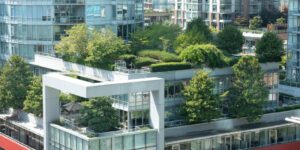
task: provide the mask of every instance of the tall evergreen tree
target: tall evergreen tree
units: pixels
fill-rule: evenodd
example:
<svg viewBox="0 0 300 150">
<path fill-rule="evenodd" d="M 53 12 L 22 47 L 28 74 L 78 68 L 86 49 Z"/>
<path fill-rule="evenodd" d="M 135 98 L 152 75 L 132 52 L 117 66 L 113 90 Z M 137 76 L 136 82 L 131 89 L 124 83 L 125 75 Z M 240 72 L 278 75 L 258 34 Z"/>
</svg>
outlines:
<svg viewBox="0 0 300 150">
<path fill-rule="evenodd" d="M 255 121 L 259 119 L 263 114 L 263 107 L 267 100 L 268 96 L 268 91 L 263 80 L 263 73 L 261 70 L 260 64 L 256 58 L 251 56 L 244 56 L 232 67 L 234 76 L 232 88 L 229 91 L 228 99 L 230 115 L 237 118 L 242 117 L 247 117 L 247 121 Z"/>
<path fill-rule="evenodd" d="M 27 93 L 26 99 L 24 102 L 24 108 L 23 108 L 26 112 L 35 114 L 37 116 L 42 116 L 43 108 L 43 104 L 42 87 L 42 79 L 43 78 L 35 76 L 37 77 L 34 77 L 30 85 L 29 86 Z"/>
</svg>

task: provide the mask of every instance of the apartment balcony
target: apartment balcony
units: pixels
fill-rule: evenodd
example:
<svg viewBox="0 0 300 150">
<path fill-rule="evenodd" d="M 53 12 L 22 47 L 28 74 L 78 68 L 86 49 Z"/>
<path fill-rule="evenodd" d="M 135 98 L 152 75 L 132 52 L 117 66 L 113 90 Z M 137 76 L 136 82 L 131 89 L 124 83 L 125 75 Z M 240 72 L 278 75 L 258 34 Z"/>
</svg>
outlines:
<svg viewBox="0 0 300 150">
<path fill-rule="evenodd" d="M 300 26 L 298 27 L 290 27 L 288 28 L 288 32 L 300 34 Z"/>
<path fill-rule="evenodd" d="M 289 15 L 300 15 L 300 10 L 289 10 Z"/>
<path fill-rule="evenodd" d="M 97 150 L 108 149 L 156 149 L 157 141 L 157 129 L 142 128 L 130 130 L 123 130 L 100 133 L 95 134 L 87 132 L 84 128 L 79 128 L 75 129 L 75 127 L 58 125 L 56 124 L 50 124 L 50 148 L 67 149 Z"/>
<path fill-rule="evenodd" d="M 283 80 L 284 81 L 280 81 L 279 88 L 279 92 L 285 94 L 296 97 L 300 97 L 300 82 L 293 81 Z"/>
</svg>

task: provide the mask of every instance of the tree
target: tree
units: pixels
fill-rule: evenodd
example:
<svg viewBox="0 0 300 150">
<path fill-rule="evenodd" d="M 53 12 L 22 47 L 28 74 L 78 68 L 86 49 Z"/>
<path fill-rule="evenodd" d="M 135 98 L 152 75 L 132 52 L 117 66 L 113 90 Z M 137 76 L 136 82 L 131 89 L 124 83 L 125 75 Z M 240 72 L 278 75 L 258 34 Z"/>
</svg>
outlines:
<svg viewBox="0 0 300 150">
<path fill-rule="evenodd" d="M 239 31 L 236 27 L 230 26 L 225 26 L 225 27 L 222 31 L 218 33 L 217 38 L 217 45 L 219 49 L 224 50 L 232 54 L 235 53 L 240 52 L 242 48 L 244 42 L 244 38 L 240 30 Z"/>
<path fill-rule="evenodd" d="M 61 37 L 61 41 L 57 44 L 55 45 L 56 53 L 60 56 L 65 60 L 78 63 L 84 63 L 84 59 L 86 58 L 88 53 L 87 50 L 87 44 L 89 40 L 88 29 L 86 25 L 84 24 L 77 24 L 79 25 L 74 25 L 71 29 L 67 30 L 66 31 L 66 36 Z"/>
<path fill-rule="evenodd" d="M 21 56 L 14 55 L 10 57 L 10 58 L 5 64 L 0 77 L 0 108 L 3 110 L 7 109 L 11 107 L 15 109 L 22 109 L 23 107 L 23 103 L 26 97 L 27 93 L 28 86 L 29 86 L 31 82 L 32 74 L 30 67 Z"/>
<path fill-rule="evenodd" d="M 255 30 L 261 27 L 262 23 L 261 17 L 260 16 L 256 16 L 252 18 L 249 22 L 249 29 L 254 30 Z"/>
<path fill-rule="evenodd" d="M 238 26 L 248 26 L 249 24 L 248 18 L 247 20 L 246 18 L 241 16 L 237 16 L 234 21 L 234 24 Z"/>
<path fill-rule="evenodd" d="M 184 50 L 181 52 L 180 57 L 184 60 L 190 62 L 195 65 L 202 66 L 200 65 L 205 65 L 212 68 L 221 67 L 223 67 L 227 65 L 224 54 L 215 46 L 210 44 L 203 44 L 201 45 L 193 45 L 189 46 Z"/>
<path fill-rule="evenodd" d="M 98 67 L 110 70 L 112 66 L 115 62 L 113 61 L 115 60 L 121 55 L 126 53 L 127 52 L 129 47 L 124 42 L 124 40 L 116 36 L 111 30 L 107 29 L 100 32 L 99 32 L 95 30 L 92 32 L 91 38 L 88 43 L 87 47 L 88 53 L 88 55 L 85 60 L 87 64 L 88 64 L 94 67 Z"/>
<path fill-rule="evenodd" d="M 200 70 L 191 80 L 188 86 L 185 87 L 183 93 L 185 97 L 185 102 L 183 107 L 183 111 L 185 114 L 186 119 L 188 123 L 197 123 L 207 121 L 211 121 L 211 120 L 220 116 L 220 111 L 219 107 L 220 101 L 220 96 L 216 94 L 213 93 L 214 85 L 213 79 L 210 78 L 207 72 Z"/>
<path fill-rule="evenodd" d="M 97 97 L 99 98 L 94 98 L 84 102 L 82 102 L 83 107 L 80 112 L 81 113 L 81 117 L 79 121 L 80 121 L 81 125 L 88 126 L 88 127 L 96 132 L 103 132 L 113 130 L 119 127 L 119 119 L 117 113 L 117 112 L 112 106 L 112 102 L 110 98 L 108 97 Z"/>
<path fill-rule="evenodd" d="M 260 15 L 260 16 L 262 20 L 262 25 L 265 26 L 268 24 L 273 23 L 275 23 L 277 18 L 280 18 L 281 17 L 281 13 L 280 12 L 277 8 L 271 7 L 269 8 L 263 7 L 259 15 Z"/>
<path fill-rule="evenodd" d="M 132 36 L 132 48 L 136 51 L 142 50 L 145 49 L 161 49 L 167 51 L 173 51 L 173 44 L 177 36 L 180 34 L 181 30 L 179 26 L 174 24 L 168 23 L 156 23 L 144 28 L 146 29 L 141 28 L 136 31 Z"/>
<path fill-rule="evenodd" d="M 179 53 L 187 47 L 187 46 L 197 44 L 203 44 L 211 42 L 212 38 L 212 33 L 211 33 L 209 28 L 201 18 L 197 18 L 188 23 L 186 30 L 183 34 L 183 35 L 178 36 L 178 37 L 175 42 L 174 45 L 176 52 Z"/>
<path fill-rule="evenodd" d="M 29 113 L 32 113 L 37 116 L 42 116 L 43 108 L 43 104 L 42 87 L 42 78 L 40 77 L 34 77 L 30 85 L 29 86 L 27 93 L 26 99 L 24 102 L 24 106 L 23 110 Z"/>
<path fill-rule="evenodd" d="M 263 73 L 257 58 L 250 56 L 244 56 L 232 67 L 234 76 L 232 88 L 229 91 L 228 98 L 229 108 L 229 112 L 232 117 L 246 117 L 248 121 L 252 122 L 258 120 L 263 114 L 263 106 L 267 101 L 268 95 L 268 91 L 263 80 Z"/>
<path fill-rule="evenodd" d="M 276 34 L 271 32 L 266 32 L 261 39 L 261 40 L 258 41 L 256 45 L 256 54 L 260 62 L 277 62 L 281 61 L 281 57 L 283 53 L 283 44 L 282 40 L 278 38 Z"/>
</svg>

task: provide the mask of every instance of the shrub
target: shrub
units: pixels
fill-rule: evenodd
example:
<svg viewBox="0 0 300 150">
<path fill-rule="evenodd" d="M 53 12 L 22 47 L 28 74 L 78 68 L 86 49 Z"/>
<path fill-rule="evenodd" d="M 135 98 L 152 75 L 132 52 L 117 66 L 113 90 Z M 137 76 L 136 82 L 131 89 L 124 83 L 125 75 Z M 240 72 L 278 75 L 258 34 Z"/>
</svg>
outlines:
<svg viewBox="0 0 300 150">
<path fill-rule="evenodd" d="M 124 55 L 120 55 L 119 58 L 120 59 L 125 61 L 128 66 L 130 64 L 133 63 L 136 58 L 136 56 L 131 54 L 122 54 Z"/>
<path fill-rule="evenodd" d="M 179 57 L 175 54 L 170 53 L 165 51 L 149 50 L 144 50 L 138 53 L 138 55 L 142 57 L 149 57 L 155 59 L 160 60 L 164 62 L 179 62 L 181 61 Z"/>
<path fill-rule="evenodd" d="M 162 63 L 152 64 L 150 67 L 153 73 L 154 72 L 170 71 L 176 70 L 180 70 L 189 69 L 191 68 L 191 64 L 190 63 L 182 62 L 169 62 L 167 63 Z"/>
<path fill-rule="evenodd" d="M 154 63 L 157 62 L 153 59 L 148 57 L 137 57 L 134 62 L 134 64 L 136 68 L 140 68 L 145 66 L 149 66 Z"/>
<path fill-rule="evenodd" d="M 191 45 L 181 52 L 180 57 L 185 60 L 192 63 L 192 64 L 199 65 L 205 65 L 212 68 L 228 66 L 225 60 L 226 56 L 215 46 L 210 44 L 203 44 L 201 45 Z"/>
</svg>

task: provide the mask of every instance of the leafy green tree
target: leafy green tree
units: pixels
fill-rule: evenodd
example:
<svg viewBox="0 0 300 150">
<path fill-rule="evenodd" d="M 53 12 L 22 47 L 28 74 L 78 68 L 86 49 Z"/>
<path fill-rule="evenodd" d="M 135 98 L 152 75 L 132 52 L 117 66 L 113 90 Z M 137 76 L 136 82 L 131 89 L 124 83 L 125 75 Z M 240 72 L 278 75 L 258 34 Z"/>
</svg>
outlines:
<svg viewBox="0 0 300 150">
<path fill-rule="evenodd" d="M 32 113 L 36 115 L 37 116 L 42 116 L 43 108 L 43 104 L 42 87 L 42 81 L 41 77 L 34 77 L 30 85 L 29 86 L 27 93 L 26 99 L 24 102 L 24 106 L 23 110 L 29 113 Z"/>
<path fill-rule="evenodd" d="M 277 62 L 281 61 L 281 57 L 283 53 L 283 44 L 282 40 L 278 38 L 278 36 L 274 33 L 270 32 L 266 32 L 261 39 L 261 40 L 258 41 L 256 45 L 256 54 L 260 62 Z"/>
<path fill-rule="evenodd" d="M 71 29 L 67 30 L 66 31 L 66 36 L 62 37 L 61 36 L 61 41 L 57 44 L 55 45 L 56 53 L 60 56 L 65 60 L 78 63 L 84 63 L 84 59 L 86 58 L 88 54 L 87 47 L 89 39 L 88 30 L 87 26 L 84 24 L 80 24 L 73 26 Z"/>
<path fill-rule="evenodd" d="M 204 44 L 200 45 L 193 45 L 189 46 L 184 50 L 180 53 L 180 58 L 191 63 L 199 66 L 204 65 L 213 68 L 219 67 L 223 67 L 227 65 L 224 54 L 215 46 L 211 44 Z"/>
<path fill-rule="evenodd" d="M 187 46 L 197 44 L 203 44 L 211 42 L 212 38 L 212 34 L 209 28 L 201 18 L 197 18 L 188 23 L 186 30 L 183 34 L 183 35 L 178 36 L 178 37 L 175 42 L 174 45 L 176 52 L 179 53 L 187 47 Z"/>
<path fill-rule="evenodd" d="M 156 23 L 144 28 L 146 29 L 141 28 L 136 31 L 132 36 L 132 48 L 136 51 L 142 50 L 145 49 L 161 49 L 167 51 L 171 51 L 174 49 L 173 46 L 174 41 L 181 31 L 180 27 L 177 25 L 169 23 Z"/>
<path fill-rule="evenodd" d="M 267 26 L 267 24 L 271 23 L 275 23 L 277 18 L 280 18 L 281 16 L 281 15 L 280 11 L 276 8 L 271 7 L 269 8 L 263 7 L 259 15 L 260 16 L 262 20 L 262 24 L 263 26 Z"/>
<path fill-rule="evenodd" d="M 229 112 L 232 117 L 246 117 L 248 121 L 252 122 L 258 120 L 263 114 L 263 106 L 267 101 L 268 95 L 268 91 L 263 80 L 263 73 L 257 58 L 250 56 L 244 56 L 232 67 L 234 76 L 232 88 L 229 91 L 228 98 L 229 108 Z"/>
<path fill-rule="evenodd" d="M 84 102 L 82 102 L 83 106 L 83 107 L 80 112 L 82 117 L 81 117 L 79 121 L 80 121 L 81 125 L 88 126 L 88 127 L 96 132 L 103 132 L 113 130 L 119 127 L 119 120 L 117 112 L 112 106 L 112 102 L 110 98 L 108 97 L 97 97 L 99 98 L 94 98 Z"/>
<path fill-rule="evenodd" d="M 256 16 L 252 18 L 249 22 L 249 29 L 254 30 L 255 30 L 261 27 L 262 25 L 262 21 L 260 16 Z"/>
<path fill-rule="evenodd" d="M 225 26 L 225 27 L 222 31 L 218 33 L 217 38 L 217 45 L 219 49 L 224 50 L 228 52 L 233 54 L 234 53 L 240 52 L 242 48 L 244 42 L 244 38 L 240 30 L 239 31 L 236 27 L 230 26 Z"/>
<path fill-rule="evenodd" d="M 7 109 L 11 107 L 18 110 L 23 108 L 23 103 L 26 98 L 27 92 L 27 90 L 31 82 L 32 77 L 32 73 L 30 67 L 21 56 L 14 55 L 10 57 L 10 58 L 5 64 L 0 77 L 0 108 L 3 110 Z"/>
<path fill-rule="evenodd" d="M 88 55 L 85 60 L 88 64 L 94 67 L 98 67 L 106 69 L 112 69 L 111 66 L 115 63 L 114 60 L 116 60 L 120 55 L 125 54 L 128 50 L 129 46 L 124 43 L 124 40 L 116 36 L 111 30 L 107 29 L 100 32 L 94 30 L 92 33 L 91 38 L 88 43 L 87 47 Z"/>
<path fill-rule="evenodd" d="M 185 102 L 183 107 L 183 111 L 187 121 L 189 124 L 209 121 L 220 116 L 220 111 L 219 107 L 220 101 L 220 97 L 218 94 L 214 94 L 213 90 L 214 88 L 214 80 L 209 77 L 208 73 L 202 70 L 200 70 L 191 80 L 188 86 L 185 87 L 183 93 L 185 97 Z"/>
<path fill-rule="evenodd" d="M 247 20 L 245 17 L 239 16 L 235 18 L 234 23 L 235 25 L 240 26 L 248 26 L 249 24 L 248 18 Z"/>
</svg>

